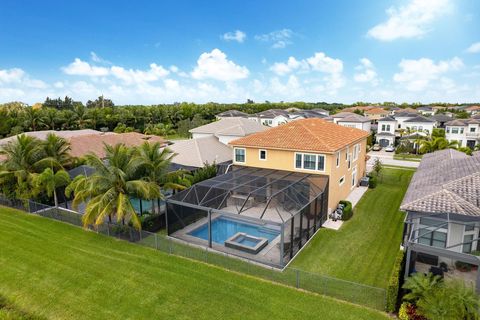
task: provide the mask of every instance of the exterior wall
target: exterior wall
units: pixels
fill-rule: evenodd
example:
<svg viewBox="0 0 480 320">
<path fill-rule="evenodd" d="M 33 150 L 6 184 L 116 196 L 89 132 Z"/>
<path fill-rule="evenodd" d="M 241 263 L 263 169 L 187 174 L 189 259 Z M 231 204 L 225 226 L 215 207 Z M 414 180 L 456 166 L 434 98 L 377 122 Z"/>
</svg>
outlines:
<svg viewBox="0 0 480 320">
<path fill-rule="evenodd" d="M 434 123 L 418 122 L 404 122 L 403 124 L 403 128 L 401 129 L 416 128 L 416 130 L 420 131 L 419 127 L 423 127 L 422 128 L 421 130 L 423 131 L 427 130 L 429 134 L 431 134 L 433 130 L 434 126 Z"/>
<path fill-rule="evenodd" d="M 370 114 L 367 112 L 366 112 L 363 114 L 371 120 L 371 121 L 375 123 L 383 118 L 387 117 L 389 114 L 389 112 L 386 112 L 382 114 L 374 113 L 375 114 Z"/>
<path fill-rule="evenodd" d="M 325 171 L 307 170 L 299 169 L 295 168 L 295 151 L 279 150 L 270 149 L 266 148 L 238 147 L 246 150 L 245 157 L 245 163 L 239 163 L 235 162 L 235 154 L 233 153 L 234 164 L 262 168 L 283 170 L 315 174 L 327 175 L 330 177 L 329 186 L 329 196 L 328 203 L 329 211 L 336 207 L 339 201 L 347 198 L 354 186 L 357 186 L 361 177 L 365 176 L 366 172 L 366 138 L 357 143 L 360 145 L 360 151 L 356 160 L 353 160 L 353 152 L 355 143 L 348 146 L 340 150 L 340 155 L 339 167 L 336 166 L 336 153 L 330 154 L 300 151 L 301 153 L 320 154 L 325 156 Z M 260 149 L 267 150 L 267 160 L 260 160 L 259 153 Z M 347 150 L 352 160 L 350 169 L 348 169 L 348 161 L 346 160 Z M 356 176 L 354 185 L 352 188 L 352 178 L 356 167 Z M 344 176 L 344 182 L 340 185 L 339 180 Z"/>
<path fill-rule="evenodd" d="M 431 110 L 432 111 L 421 110 L 419 111 L 422 115 L 427 116 L 431 116 L 435 114 L 435 111 Z"/>
<path fill-rule="evenodd" d="M 370 132 L 371 130 L 371 123 L 369 122 L 363 122 L 365 123 L 359 122 L 344 122 L 340 120 L 342 119 L 334 119 L 334 123 L 335 123 L 342 126 L 347 127 L 359 129 Z"/>
<path fill-rule="evenodd" d="M 275 127 L 279 125 L 287 123 L 290 119 L 286 117 L 282 116 L 277 116 L 274 118 L 260 118 L 260 123 L 266 126 Z"/>
<path fill-rule="evenodd" d="M 397 126 L 397 122 L 395 121 L 384 121 L 380 120 L 378 123 L 377 133 L 381 133 L 384 132 L 394 134 Z M 388 131 L 386 127 L 385 130 L 382 130 L 382 125 L 386 125 L 384 126 L 390 125 L 390 129 Z"/>
<path fill-rule="evenodd" d="M 200 138 L 213 136 L 213 134 L 209 133 L 192 133 L 192 138 L 195 139 Z"/>
<path fill-rule="evenodd" d="M 217 136 L 220 142 L 226 145 L 228 145 L 229 142 L 239 138 L 241 137 L 235 136 L 219 135 Z"/>
<path fill-rule="evenodd" d="M 480 136 L 480 125 L 476 124 L 467 124 L 469 125 L 464 127 L 460 126 L 446 126 L 446 139 L 450 141 L 458 141 L 462 147 L 467 146 L 467 141 L 475 141 L 475 145 L 479 144 Z M 458 130 L 458 133 L 453 133 L 454 130 Z M 463 128 L 463 133 L 462 131 Z"/>
<path fill-rule="evenodd" d="M 395 117 L 395 119 L 397 122 L 397 128 L 395 129 L 405 129 L 404 122 L 405 121 L 412 118 L 413 117 Z"/>
</svg>

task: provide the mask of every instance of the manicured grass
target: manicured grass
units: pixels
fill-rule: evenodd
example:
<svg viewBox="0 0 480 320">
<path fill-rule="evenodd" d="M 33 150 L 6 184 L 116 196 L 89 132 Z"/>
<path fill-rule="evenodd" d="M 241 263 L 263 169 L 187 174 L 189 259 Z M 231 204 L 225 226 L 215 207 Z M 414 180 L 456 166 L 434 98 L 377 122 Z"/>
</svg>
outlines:
<svg viewBox="0 0 480 320">
<path fill-rule="evenodd" d="M 378 287 L 385 288 L 393 266 L 395 258 L 400 246 L 403 227 L 404 214 L 399 211 L 399 207 L 414 171 L 398 169 L 383 169 L 377 188 L 368 190 L 356 207 L 352 219 L 344 223 L 340 230 L 321 229 L 307 246 L 294 260 L 293 267 L 308 271 L 330 275 L 339 278 Z"/>
<path fill-rule="evenodd" d="M 53 319 L 266 319 L 386 319 L 386 315 L 376 311 L 237 274 L 203 264 L 158 252 L 151 249 L 110 238 L 59 222 L 0 207 L 0 293 L 12 300 L 20 309 Z"/>
<path fill-rule="evenodd" d="M 398 160 L 416 161 L 417 162 L 421 161 L 423 155 L 407 154 L 394 154 L 393 159 Z"/>
</svg>

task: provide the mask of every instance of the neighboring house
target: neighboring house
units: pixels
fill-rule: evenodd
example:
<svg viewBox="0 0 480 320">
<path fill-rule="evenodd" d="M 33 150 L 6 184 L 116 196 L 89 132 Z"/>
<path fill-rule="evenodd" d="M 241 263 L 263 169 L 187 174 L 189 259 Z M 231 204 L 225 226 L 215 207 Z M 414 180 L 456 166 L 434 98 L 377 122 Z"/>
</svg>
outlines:
<svg viewBox="0 0 480 320">
<path fill-rule="evenodd" d="M 235 117 L 248 118 L 249 116 L 249 114 L 236 110 L 232 109 L 234 110 L 230 110 L 223 112 L 222 112 L 216 115 L 216 119 L 219 120 L 219 119 Z"/>
<path fill-rule="evenodd" d="M 390 146 L 388 145 L 395 146 L 395 134 L 397 121 L 392 117 L 386 117 L 379 120 L 378 121 L 377 131 L 376 136 L 376 141 L 380 146 L 385 147 Z"/>
<path fill-rule="evenodd" d="M 357 110 L 364 112 L 371 109 L 380 108 L 377 106 L 353 106 L 355 107 L 351 107 L 342 109 L 342 112 L 352 112 L 352 113 L 356 111 Z"/>
<path fill-rule="evenodd" d="M 254 120 L 244 118 L 232 117 L 228 118 L 228 117 L 190 130 L 193 139 L 214 136 L 222 143 L 226 145 L 232 140 L 254 133 L 268 129 Z"/>
<path fill-rule="evenodd" d="M 474 149 L 476 145 L 480 143 L 480 119 L 458 119 L 450 121 L 445 124 L 445 129 L 446 139 L 450 141 L 458 141 L 460 146 L 467 147 Z"/>
<path fill-rule="evenodd" d="M 429 118 L 433 120 L 437 123 L 435 123 L 435 127 L 444 129 L 447 122 L 454 120 L 454 118 L 447 115 L 440 113 L 438 113 L 434 115 Z"/>
<path fill-rule="evenodd" d="M 480 114 L 480 106 L 474 105 L 476 106 L 470 106 L 465 108 L 464 110 L 469 113 L 469 114 L 473 116 L 473 115 Z"/>
<path fill-rule="evenodd" d="M 433 116 L 435 114 L 435 110 L 432 107 L 428 106 L 421 106 L 416 109 L 417 111 L 418 112 L 424 116 Z"/>
<path fill-rule="evenodd" d="M 261 124 L 267 126 L 271 127 L 275 127 L 279 125 L 287 123 L 290 119 L 289 112 L 285 110 L 279 109 L 268 109 L 270 110 L 263 111 L 249 116 L 249 119 L 255 120 Z"/>
<path fill-rule="evenodd" d="M 417 114 L 418 112 L 417 110 L 409 107 L 410 108 L 401 108 L 395 111 L 394 113 L 395 115 L 399 114 L 410 113 Z"/>
<path fill-rule="evenodd" d="M 480 273 L 478 269 L 480 258 L 476 253 L 479 249 L 480 213 L 480 156 L 468 156 L 464 153 L 451 149 L 447 149 L 424 155 L 422 160 L 411 181 L 400 208 L 407 213 L 405 223 L 403 244 L 407 252 L 405 275 L 415 272 L 444 274 L 444 278 L 456 278 L 464 280 L 469 285 L 475 285 L 478 293 L 480 286 Z"/>
<path fill-rule="evenodd" d="M 436 113 L 446 110 L 448 108 L 445 106 L 432 106 L 433 111 Z"/>
<path fill-rule="evenodd" d="M 388 108 L 389 114 L 390 116 L 394 116 L 396 111 L 401 110 L 401 108 L 393 106 Z"/>
<path fill-rule="evenodd" d="M 329 112 L 322 109 L 313 109 L 309 110 L 302 110 L 294 112 L 289 114 L 290 118 L 290 119 L 294 120 L 312 118 L 324 118 L 328 117 Z"/>
<path fill-rule="evenodd" d="M 234 150 L 233 165 L 269 169 L 282 170 L 312 174 L 325 175 L 329 177 L 329 191 L 328 204 L 329 212 L 336 207 L 339 201 L 347 198 L 351 191 L 358 183 L 360 178 L 366 174 L 366 144 L 369 133 L 363 130 L 341 126 L 321 119 L 313 119 L 295 120 L 287 124 L 229 142 Z"/>
<path fill-rule="evenodd" d="M 371 109 L 364 111 L 364 116 L 370 119 L 371 123 L 377 123 L 378 121 L 379 120 L 390 115 L 390 112 L 382 108 L 375 108 Z"/>
<path fill-rule="evenodd" d="M 172 159 L 173 169 L 183 169 L 191 171 L 202 167 L 206 164 L 211 164 L 216 163 L 218 166 L 232 161 L 232 149 L 227 145 L 219 141 L 214 135 L 210 136 L 193 139 L 179 141 L 167 147 L 177 155 Z"/>
<path fill-rule="evenodd" d="M 419 115 L 416 116 L 408 119 L 404 121 L 403 121 L 401 129 L 413 131 L 427 132 L 425 133 L 431 134 L 435 125 L 435 120 Z"/>
<path fill-rule="evenodd" d="M 345 127 L 359 129 L 370 132 L 371 130 L 371 122 L 369 118 L 359 115 L 355 113 L 347 112 L 342 112 L 332 115 L 324 119 Z"/>
</svg>

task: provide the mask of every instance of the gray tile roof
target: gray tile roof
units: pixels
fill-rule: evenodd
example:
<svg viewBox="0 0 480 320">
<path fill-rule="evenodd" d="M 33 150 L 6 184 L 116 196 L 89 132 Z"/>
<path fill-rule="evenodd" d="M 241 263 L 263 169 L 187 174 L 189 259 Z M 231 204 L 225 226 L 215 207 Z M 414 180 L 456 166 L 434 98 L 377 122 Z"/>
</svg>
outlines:
<svg viewBox="0 0 480 320">
<path fill-rule="evenodd" d="M 411 181 L 400 208 L 405 211 L 414 211 L 434 213 L 451 213 L 480 216 L 480 156 L 468 156 L 461 152 L 451 149 L 447 149 L 425 155 Z"/>
<path fill-rule="evenodd" d="M 248 117 L 249 115 L 249 114 L 233 109 L 231 110 L 225 111 L 218 114 L 217 113 L 217 117 Z"/>
<path fill-rule="evenodd" d="M 448 116 L 444 114 L 437 114 L 430 117 L 430 118 L 438 122 L 445 122 L 452 121 L 453 119 L 453 118 Z"/>
<path fill-rule="evenodd" d="M 218 135 L 222 135 L 237 136 L 242 137 L 254 133 L 266 130 L 268 127 L 262 125 L 256 121 L 251 119 L 242 118 L 234 117 L 228 117 L 190 130 L 189 133 L 200 133 Z"/>
<path fill-rule="evenodd" d="M 272 119 L 278 116 L 284 116 L 288 118 L 289 114 L 289 112 L 285 110 L 279 109 L 270 109 L 258 113 L 256 114 L 255 115 L 260 118 L 268 118 L 266 119 L 272 118 Z"/>
<path fill-rule="evenodd" d="M 203 167 L 205 163 L 221 163 L 227 161 L 232 160 L 232 149 L 228 146 L 222 143 L 214 136 L 185 140 L 177 142 L 168 147 L 170 149 L 177 154 L 171 162 L 186 167 L 194 167 L 198 168 Z"/>
<path fill-rule="evenodd" d="M 435 120 L 428 118 L 425 117 L 420 115 L 416 115 L 416 116 L 404 121 L 404 122 L 411 123 L 409 122 L 420 123 L 431 123 L 435 122 Z"/>
<path fill-rule="evenodd" d="M 359 115 L 355 113 L 347 112 L 342 112 L 329 116 L 332 118 L 338 118 L 342 119 L 337 121 L 339 122 L 369 122 L 371 121 L 369 118 Z"/>
<path fill-rule="evenodd" d="M 379 121 L 377 122 L 388 121 L 396 121 L 394 117 L 390 116 L 385 117 L 377 120 Z"/>
</svg>

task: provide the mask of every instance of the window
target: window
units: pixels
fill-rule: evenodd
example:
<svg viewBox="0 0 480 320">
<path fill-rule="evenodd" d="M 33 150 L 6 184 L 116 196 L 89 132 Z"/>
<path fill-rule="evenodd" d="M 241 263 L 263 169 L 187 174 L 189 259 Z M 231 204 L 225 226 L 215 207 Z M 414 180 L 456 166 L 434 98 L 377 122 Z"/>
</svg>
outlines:
<svg viewBox="0 0 480 320">
<path fill-rule="evenodd" d="M 245 161 L 245 156 L 246 150 L 242 148 L 235 148 L 235 162 L 242 163 L 246 162 Z"/>
<path fill-rule="evenodd" d="M 472 251 L 472 247 L 474 236 L 473 234 L 467 234 L 469 235 L 464 235 L 464 237 L 463 242 L 464 242 L 462 250 L 463 253 L 471 253 Z"/>
<path fill-rule="evenodd" d="M 470 127 L 470 132 L 472 133 L 476 132 L 476 128 L 474 127 Z"/>
<path fill-rule="evenodd" d="M 448 127 L 446 127 L 446 133 L 450 133 L 450 128 Z"/>
<path fill-rule="evenodd" d="M 348 154 L 349 156 L 349 146 L 347 146 L 345 157 L 345 160 L 348 161 L 349 159 Z"/>
<path fill-rule="evenodd" d="M 260 150 L 259 151 L 259 159 L 262 160 L 266 160 L 267 158 L 267 151 L 262 149 Z"/>
<path fill-rule="evenodd" d="M 352 188 L 356 186 L 356 176 L 357 168 L 355 167 L 352 172 L 352 182 L 351 186 Z"/>
<path fill-rule="evenodd" d="M 420 218 L 420 223 L 423 227 L 419 231 L 419 236 L 418 243 L 436 247 L 444 248 L 446 247 L 447 233 L 447 223 L 446 221 L 434 219 L 426 217 L 422 217 L 424 218 Z"/>
<path fill-rule="evenodd" d="M 423 129 L 423 126 L 419 126 L 418 129 L 420 131 L 424 130 Z"/>
<path fill-rule="evenodd" d="M 336 167 L 338 168 L 340 164 L 340 158 L 341 154 L 339 150 L 336 154 Z"/>
<path fill-rule="evenodd" d="M 302 167 L 302 154 L 296 154 L 295 166 L 297 169 L 301 169 Z"/>
<path fill-rule="evenodd" d="M 381 131 L 386 131 L 386 125 L 384 124 L 382 124 Z"/>
<path fill-rule="evenodd" d="M 343 184 L 345 180 L 345 176 L 341 177 L 339 180 L 339 184 L 340 186 L 343 185 Z"/>
<path fill-rule="evenodd" d="M 474 231 L 475 225 L 473 224 L 468 224 L 470 225 L 465 225 L 465 232 L 472 231 Z"/>
<path fill-rule="evenodd" d="M 304 169 L 315 170 L 315 168 L 316 156 L 315 155 L 305 154 L 304 153 L 303 167 Z"/>
<path fill-rule="evenodd" d="M 295 168 L 299 169 L 312 170 L 324 171 L 325 169 L 325 156 L 321 155 L 309 154 L 300 153 L 296 153 L 295 156 Z"/>
<path fill-rule="evenodd" d="M 358 157 L 360 150 L 360 145 L 358 144 L 356 144 L 353 149 L 353 161 L 355 161 L 359 158 Z"/>
<path fill-rule="evenodd" d="M 458 134 L 459 133 L 459 129 L 455 127 L 453 128 L 452 128 L 451 132 L 452 130 L 452 134 Z"/>
<path fill-rule="evenodd" d="M 463 134 L 464 132 L 464 128 L 460 128 L 460 134 Z"/>
<path fill-rule="evenodd" d="M 347 157 L 348 158 L 347 161 L 347 165 L 348 169 L 351 169 L 351 153 L 349 153 Z"/>
</svg>

